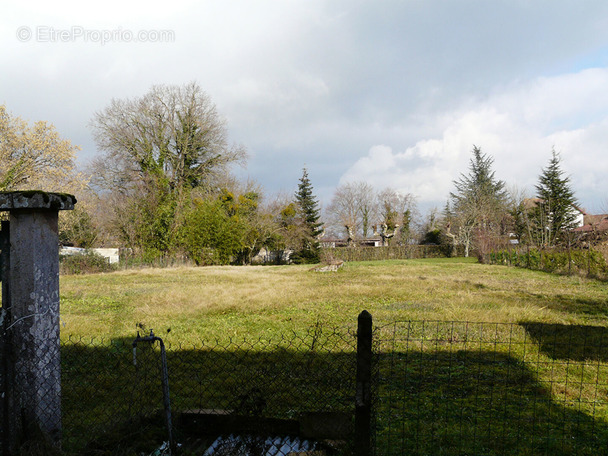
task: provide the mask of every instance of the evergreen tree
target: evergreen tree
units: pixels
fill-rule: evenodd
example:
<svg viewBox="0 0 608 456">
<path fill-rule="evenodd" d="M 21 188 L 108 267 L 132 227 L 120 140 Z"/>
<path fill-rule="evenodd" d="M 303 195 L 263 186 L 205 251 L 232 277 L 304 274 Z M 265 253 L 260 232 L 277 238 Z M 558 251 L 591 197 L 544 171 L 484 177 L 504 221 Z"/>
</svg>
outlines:
<svg viewBox="0 0 608 456">
<path fill-rule="evenodd" d="M 459 180 L 454 181 L 455 192 L 449 194 L 452 208 L 452 225 L 448 235 L 452 237 L 457 236 L 459 244 L 464 245 L 466 257 L 475 242 L 481 238 L 496 237 L 501 234 L 501 227 L 505 214 L 505 206 L 507 198 L 504 181 L 496 179 L 492 169 L 493 159 L 482 153 L 480 148 L 474 146 L 468 175 L 462 174 Z"/>
<path fill-rule="evenodd" d="M 297 263 L 315 263 L 319 262 L 320 249 L 318 239 L 319 235 L 323 232 L 320 220 L 320 211 L 317 200 L 313 194 L 313 188 L 308 176 L 307 168 L 304 168 L 295 197 L 298 208 L 298 212 L 303 225 L 305 234 L 303 237 L 300 250 L 296 252 L 292 256 L 292 260 Z"/>
<path fill-rule="evenodd" d="M 561 160 L 558 153 L 553 150 L 551 158 L 547 167 L 543 169 L 539 178 L 539 182 L 536 186 L 536 195 L 538 199 L 533 215 L 536 237 L 539 244 L 545 246 L 552 246 L 564 241 L 564 233 L 575 227 L 577 201 L 570 186 L 570 178 L 566 176 L 561 168 Z"/>
</svg>

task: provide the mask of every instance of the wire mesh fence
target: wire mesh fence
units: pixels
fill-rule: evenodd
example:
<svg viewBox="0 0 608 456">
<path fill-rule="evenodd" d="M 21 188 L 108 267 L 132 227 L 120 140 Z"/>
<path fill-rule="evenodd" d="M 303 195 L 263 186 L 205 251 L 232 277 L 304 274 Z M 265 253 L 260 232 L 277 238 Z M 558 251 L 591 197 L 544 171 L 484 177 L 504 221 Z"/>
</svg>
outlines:
<svg viewBox="0 0 608 456">
<path fill-rule="evenodd" d="M 300 445 L 307 448 L 324 445 L 319 441 L 341 435 L 345 442 L 351 440 L 354 412 L 356 357 L 356 335 L 351 331 L 330 330 L 317 326 L 304 335 L 286 334 L 278 340 L 236 340 L 167 345 L 166 357 L 168 368 L 173 430 L 177 442 L 199 448 L 201 455 L 223 435 L 227 440 L 224 445 L 237 444 L 227 436 L 237 433 L 242 445 L 248 442 L 255 451 L 242 454 L 266 454 L 263 449 L 276 444 L 277 435 L 289 435 L 292 439 L 289 445 L 280 440 L 283 451 L 291 452 Z M 100 341 L 80 338 L 67 338 L 62 345 L 63 450 L 69 453 L 82 454 L 128 448 L 138 454 L 149 454 L 159 444 L 168 440 L 163 400 L 161 352 L 158 342 L 137 344 L 134 351 L 133 340 Z"/>
<path fill-rule="evenodd" d="M 376 402 L 376 454 L 443 455 L 568 455 L 608 454 L 608 328 L 534 323 L 510 324 L 410 321 L 393 323 L 377 329 L 376 352 L 379 374 Z"/>
<path fill-rule="evenodd" d="M 235 454 L 252 455 L 315 452 L 322 454 L 362 454 L 356 444 L 356 411 L 359 395 L 356 330 L 327 329 L 318 324 L 305 334 L 287 333 L 275 340 L 242 339 L 166 345 L 171 414 L 168 422 L 163 394 L 163 363 L 159 340 L 133 342 L 136 338 L 103 340 L 68 337 L 61 344 L 63 452 L 67 454 L 151 454 L 162 446 L 169 449 L 170 431 L 183 454 Z M 608 328 L 600 327 L 535 323 L 514 324 L 429 321 L 405 321 L 376 326 L 373 335 L 372 394 L 372 454 L 381 455 L 608 455 Z"/>
</svg>

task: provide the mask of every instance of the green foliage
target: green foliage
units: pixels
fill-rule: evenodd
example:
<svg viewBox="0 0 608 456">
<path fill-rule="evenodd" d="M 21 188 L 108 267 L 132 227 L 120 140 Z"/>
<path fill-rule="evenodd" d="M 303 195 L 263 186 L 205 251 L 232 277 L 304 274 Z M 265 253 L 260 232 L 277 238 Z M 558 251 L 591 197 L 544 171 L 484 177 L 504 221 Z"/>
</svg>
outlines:
<svg viewBox="0 0 608 456">
<path fill-rule="evenodd" d="M 184 225 L 181 232 L 182 246 L 191 259 L 199 265 L 222 264 L 230 264 L 244 246 L 242 238 L 246 227 L 241 223 L 236 215 L 237 211 L 233 196 L 226 192 L 222 194 L 218 200 L 214 201 L 195 200 L 193 209 L 186 215 Z"/>
<path fill-rule="evenodd" d="M 436 228 L 425 233 L 423 238 L 421 242 L 421 244 L 440 245 L 442 242 L 442 234 L 440 229 Z"/>
<path fill-rule="evenodd" d="M 577 216 L 574 208 L 578 203 L 570 186 L 570 177 L 565 177 L 561 168 L 559 155 L 554 151 L 547 167 L 543 169 L 536 187 L 538 201 L 532 213 L 532 230 L 537 245 L 549 247 L 567 243 L 567 232 L 575 227 L 574 223 Z"/>
<path fill-rule="evenodd" d="M 152 261 L 162 256 L 173 249 L 176 244 L 175 234 L 176 230 L 176 211 L 178 206 L 176 195 L 169 190 L 165 179 L 160 178 L 149 181 L 147 196 L 132 199 L 128 208 L 128 225 L 123 227 L 123 238 L 127 243 L 142 252 L 144 259 Z"/>
<path fill-rule="evenodd" d="M 541 250 L 534 248 L 524 250 L 522 249 L 502 250 L 492 252 L 487 256 L 489 264 L 497 264 L 508 265 L 553 273 L 564 274 L 578 274 L 601 278 L 608 278 L 608 264 L 603 256 L 600 252 L 593 250 Z"/>
<path fill-rule="evenodd" d="M 320 211 L 317 200 L 313 193 L 313 188 L 308 176 L 309 175 L 305 167 L 298 186 L 298 190 L 295 195 L 298 213 L 303 220 L 303 224 L 306 230 L 305 235 L 301 241 L 300 247 L 291 257 L 292 261 L 297 264 L 308 263 L 315 263 L 319 262 L 319 248 L 318 237 L 323 231 L 322 227 L 323 225 L 320 221 Z"/>
<path fill-rule="evenodd" d="M 115 271 L 117 266 L 109 263 L 108 259 L 92 251 L 86 251 L 85 253 L 72 255 L 60 255 L 60 273 L 65 275 L 78 274 L 90 274 Z"/>
<path fill-rule="evenodd" d="M 450 194 L 453 202 L 453 207 L 456 212 L 460 211 L 469 206 L 479 207 L 480 206 L 494 206 L 494 209 L 499 209 L 506 196 L 504 181 L 495 179 L 495 173 L 492 169 L 493 159 L 489 156 L 482 153 L 480 147 L 474 146 L 473 151 L 473 156 L 470 161 L 469 174 L 461 174 L 460 178 L 453 183 L 457 191 Z"/>
</svg>

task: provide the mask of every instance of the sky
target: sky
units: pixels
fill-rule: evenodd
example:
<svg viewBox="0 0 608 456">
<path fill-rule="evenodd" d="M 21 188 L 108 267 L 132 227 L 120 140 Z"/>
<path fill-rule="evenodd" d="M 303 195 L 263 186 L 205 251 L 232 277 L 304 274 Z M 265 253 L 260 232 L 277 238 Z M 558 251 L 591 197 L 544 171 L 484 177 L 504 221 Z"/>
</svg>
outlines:
<svg viewBox="0 0 608 456">
<path fill-rule="evenodd" d="M 12 2 L 3 6 L 0 18 L 0 102 L 13 114 L 31 121 L 44 120 L 53 123 L 61 135 L 81 147 L 78 160 L 82 166 L 98 154 L 89 123 L 95 112 L 102 110 L 111 100 L 141 97 L 155 84 L 181 85 L 195 81 L 207 92 L 226 121 L 231 141 L 244 145 L 250 155 L 246 167 L 235 170 L 239 177 L 259 182 L 268 194 L 293 193 L 306 166 L 316 195 L 326 208 L 337 185 L 362 180 L 381 190 L 387 187 L 415 195 L 422 211 L 443 207 L 456 178 L 467 172 L 474 144 L 493 159 L 497 178 L 532 196 L 538 177 L 556 149 L 581 206 L 591 213 L 608 212 L 608 8 L 606 0 L 360 0 L 299 0 L 127 1 L 107 0 L 103 2 L 49 1 Z"/>
</svg>

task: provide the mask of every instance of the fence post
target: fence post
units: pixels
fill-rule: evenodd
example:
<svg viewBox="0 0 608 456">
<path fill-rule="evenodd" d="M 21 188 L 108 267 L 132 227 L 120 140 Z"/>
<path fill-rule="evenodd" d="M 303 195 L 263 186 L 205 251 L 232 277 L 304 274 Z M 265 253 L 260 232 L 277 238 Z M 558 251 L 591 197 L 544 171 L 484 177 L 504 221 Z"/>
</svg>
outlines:
<svg viewBox="0 0 608 456">
<path fill-rule="evenodd" d="M 2 221 L 0 231 L 0 280 L 2 283 L 2 307 L 0 315 L 1 322 L 0 327 L 1 334 L 0 335 L 0 393 L 2 396 L 0 405 L 2 428 L 0 432 L 1 438 L 1 447 L 3 455 L 8 455 L 10 450 L 8 436 L 9 419 L 8 396 L 7 392 L 8 386 L 8 379 L 11 375 L 9 370 L 10 366 L 8 358 L 9 354 L 9 345 L 6 340 L 6 331 L 7 323 L 10 319 L 9 311 L 11 307 L 9 301 L 10 292 L 9 287 L 10 242 L 9 233 L 10 226 L 9 221 Z"/>
<path fill-rule="evenodd" d="M 8 316 L 4 322 L 4 341 L 8 346 L 7 405 L 9 419 L 5 431 L 8 438 L 8 454 L 18 454 L 20 445 L 29 441 L 38 441 L 59 445 L 61 437 L 61 380 L 59 322 L 59 268 L 58 211 L 73 209 L 76 198 L 70 195 L 32 191 L 18 192 L 0 192 L 0 211 L 8 211 L 10 216 L 10 261 L 8 265 L 9 288 L 8 293 Z"/>
<path fill-rule="evenodd" d="M 355 412 L 355 436 L 354 440 L 356 456 L 368 456 L 372 454 L 372 428 L 371 412 L 372 410 L 372 389 L 371 385 L 372 377 L 372 317 L 370 313 L 364 310 L 358 315 L 357 348 L 357 358 Z"/>
</svg>

